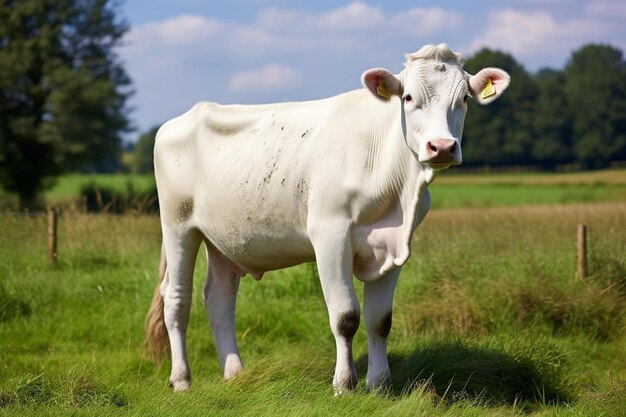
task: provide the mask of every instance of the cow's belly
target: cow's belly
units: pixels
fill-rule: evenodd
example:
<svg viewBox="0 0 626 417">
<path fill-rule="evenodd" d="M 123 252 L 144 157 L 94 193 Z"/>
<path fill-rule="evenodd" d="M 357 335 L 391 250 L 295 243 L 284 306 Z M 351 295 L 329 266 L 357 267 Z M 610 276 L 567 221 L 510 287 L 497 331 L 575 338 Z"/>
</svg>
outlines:
<svg viewBox="0 0 626 417">
<path fill-rule="evenodd" d="M 284 268 L 311 261 L 315 259 L 313 250 L 308 239 L 302 239 L 297 234 L 283 235 L 276 233 L 267 233 L 250 230 L 233 229 L 227 234 L 222 233 L 215 235 L 210 229 L 203 232 L 217 249 L 227 258 L 240 267 L 242 271 L 255 274 L 261 274 L 268 271 Z"/>
<path fill-rule="evenodd" d="M 202 220 L 197 222 L 197 227 L 216 249 L 245 272 L 256 274 L 261 274 L 267 271 L 279 269 L 314 260 L 314 252 L 306 232 L 306 228 L 301 215 L 297 207 L 271 207 L 258 201 L 255 205 L 235 204 L 219 205 L 211 204 L 199 209 L 203 213 Z"/>
</svg>

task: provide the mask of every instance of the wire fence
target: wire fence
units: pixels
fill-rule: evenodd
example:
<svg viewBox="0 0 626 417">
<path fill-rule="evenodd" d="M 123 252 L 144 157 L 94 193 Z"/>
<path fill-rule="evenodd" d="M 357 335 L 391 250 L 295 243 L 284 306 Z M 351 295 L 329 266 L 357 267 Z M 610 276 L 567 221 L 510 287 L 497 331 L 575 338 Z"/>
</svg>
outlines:
<svg viewBox="0 0 626 417">
<path fill-rule="evenodd" d="M 45 212 L 10 212 L 0 213 L 0 219 L 2 219 L 20 223 L 11 227 L 3 227 L 2 240 L 7 242 L 28 241 L 33 243 L 32 249 L 39 250 L 45 246 L 47 262 L 53 267 L 59 259 L 59 248 L 68 245 L 80 250 L 83 246 L 85 237 L 98 248 L 107 249 L 149 244 L 160 245 L 161 235 L 158 217 L 153 215 L 123 215 L 89 214 L 73 212 L 64 213 L 55 208 L 50 208 Z M 586 224 L 578 224 L 576 232 L 577 266 L 577 276 L 583 280 L 587 277 L 588 261 L 587 253 L 588 249 L 587 228 Z"/>
<path fill-rule="evenodd" d="M 161 244 L 161 233 L 159 217 L 154 215 L 138 215 L 92 214 L 51 208 L 46 211 L 32 212 L 0 212 L 0 250 L 7 250 L 12 246 L 39 258 L 44 256 L 48 263 L 53 266 L 70 253 L 75 254 L 83 252 L 110 254 L 122 252 L 136 252 L 147 246 L 154 250 Z"/>
</svg>

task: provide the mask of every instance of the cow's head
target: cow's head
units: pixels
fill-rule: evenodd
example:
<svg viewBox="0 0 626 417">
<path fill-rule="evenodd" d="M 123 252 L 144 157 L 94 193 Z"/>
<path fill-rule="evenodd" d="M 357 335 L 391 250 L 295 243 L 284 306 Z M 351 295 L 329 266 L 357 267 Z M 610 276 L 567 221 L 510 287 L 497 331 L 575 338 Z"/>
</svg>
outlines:
<svg viewBox="0 0 626 417">
<path fill-rule="evenodd" d="M 437 170 L 460 164 L 462 160 L 461 143 L 464 120 L 467 109 L 467 103 L 470 98 L 482 105 L 488 104 L 498 98 L 509 85 L 510 77 L 505 71 L 495 68 L 484 68 L 474 76 L 463 71 L 463 62 L 458 54 L 454 53 L 445 44 L 425 46 L 415 53 L 407 55 L 404 70 L 395 75 L 385 69 L 377 68 L 366 71 L 361 78 L 363 83 L 379 100 L 388 101 L 395 96 L 400 97 L 402 127 L 405 141 L 420 163 Z"/>
</svg>

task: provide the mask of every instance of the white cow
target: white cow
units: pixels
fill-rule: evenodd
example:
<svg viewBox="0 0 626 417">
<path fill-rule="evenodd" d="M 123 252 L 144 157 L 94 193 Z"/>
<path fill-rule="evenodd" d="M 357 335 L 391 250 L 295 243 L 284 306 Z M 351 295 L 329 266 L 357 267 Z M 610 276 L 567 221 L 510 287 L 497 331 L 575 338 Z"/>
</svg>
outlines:
<svg viewBox="0 0 626 417">
<path fill-rule="evenodd" d="M 460 56 L 443 44 L 426 46 L 406 57 L 405 67 L 397 76 L 381 68 L 368 70 L 361 76 L 365 88 L 316 101 L 249 106 L 200 103 L 181 116 L 163 124 L 157 135 L 153 157 L 160 204 L 163 239 L 161 282 L 157 288 L 147 323 L 149 344 L 162 351 L 168 335 L 172 361 L 170 382 L 174 390 L 187 390 L 191 384 L 185 342 L 191 302 L 193 268 L 201 241 L 205 243 L 209 267 L 203 297 L 226 380 L 243 370 L 235 335 L 235 304 L 240 278 L 248 273 L 259 280 L 264 272 L 316 260 L 337 354 L 333 385 L 338 394 L 357 385 L 357 377 L 352 357 L 352 340 L 360 321 L 360 307 L 353 285 L 353 274 L 364 283 L 363 315 L 368 336 L 367 389 L 374 389 L 390 382 L 386 342 L 391 327 L 392 299 L 401 267 L 409 258 L 412 233 L 430 209 L 430 197 L 427 188 L 439 170 L 461 163 L 461 135 L 469 97 L 484 105 L 496 99 L 508 87 L 510 76 L 500 69 L 486 68 L 474 75 L 464 72 Z"/>
</svg>

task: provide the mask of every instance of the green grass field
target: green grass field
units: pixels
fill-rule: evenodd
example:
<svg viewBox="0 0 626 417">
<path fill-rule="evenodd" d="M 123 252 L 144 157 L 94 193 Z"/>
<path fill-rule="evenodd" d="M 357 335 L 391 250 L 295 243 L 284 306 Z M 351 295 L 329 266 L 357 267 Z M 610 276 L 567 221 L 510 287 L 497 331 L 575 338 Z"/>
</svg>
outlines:
<svg viewBox="0 0 626 417">
<path fill-rule="evenodd" d="M 626 170 L 608 170 L 562 174 L 535 173 L 531 174 L 487 174 L 477 175 L 457 174 L 451 170 L 438 177 L 430 188 L 434 208 L 477 207 L 513 206 L 524 205 L 588 203 L 610 201 L 626 201 Z"/>
<path fill-rule="evenodd" d="M 53 188 L 46 193 L 46 198 L 57 200 L 70 199 L 76 197 L 79 193 L 82 187 L 91 184 L 98 184 L 99 186 L 111 188 L 117 191 L 122 192 L 126 191 L 129 185 L 140 191 L 146 191 L 155 185 L 153 175 L 133 174 L 96 174 L 90 175 L 70 174 L 62 177 Z"/>
<path fill-rule="evenodd" d="M 88 215 L 66 211 L 59 222 L 59 264 L 51 269 L 46 262 L 46 227 L 44 217 L 0 216 L 0 415 L 15 416 L 115 415 L 146 416 L 276 416 L 392 415 L 443 416 L 620 416 L 626 415 L 626 206 L 623 182 L 605 183 L 612 193 L 596 196 L 587 204 L 562 204 L 562 200 L 538 201 L 522 194 L 541 185 L 526 180 L 504 182 L 508 201 L 474 203 L 464 209 L 459 196 L 448 196 L 454 203 L 436 203 L 464 180 L 444 176 L 433 187 L 434 207 L 430 214 L 416 232 L 411 259 L 403 270 L 394 303 L 394 321 L 389 343 L 393 389 L 379 395 L 365 393 L 366 333 L 361 327 L 353 345 L 360 380 L 356 392 L 335 399 L 331 387 L 335 353 L 322 294 L 312 264 L 266 274 L 262 281 L 242 280 L 237 309 L 237 333 L 246 370 L 234 380 L 224 384 L 200 295 L 207 262 L 198 257 L 188 345 L 193 377 L 192 391 L 175 395 L 167 387 L 169 363 L 156 364 L 142 355 L 143 325 L 155 283 L 161 237 L 157 217 Z M 576 276 L 576 225 L 580 222 L 589 226 L 589 276 L 584 282 Z M 543 186 L 582 188 L 585 182 L 541 178 Z M 488 194 L 500 180 L 475 184 Z"/>
</svg>

